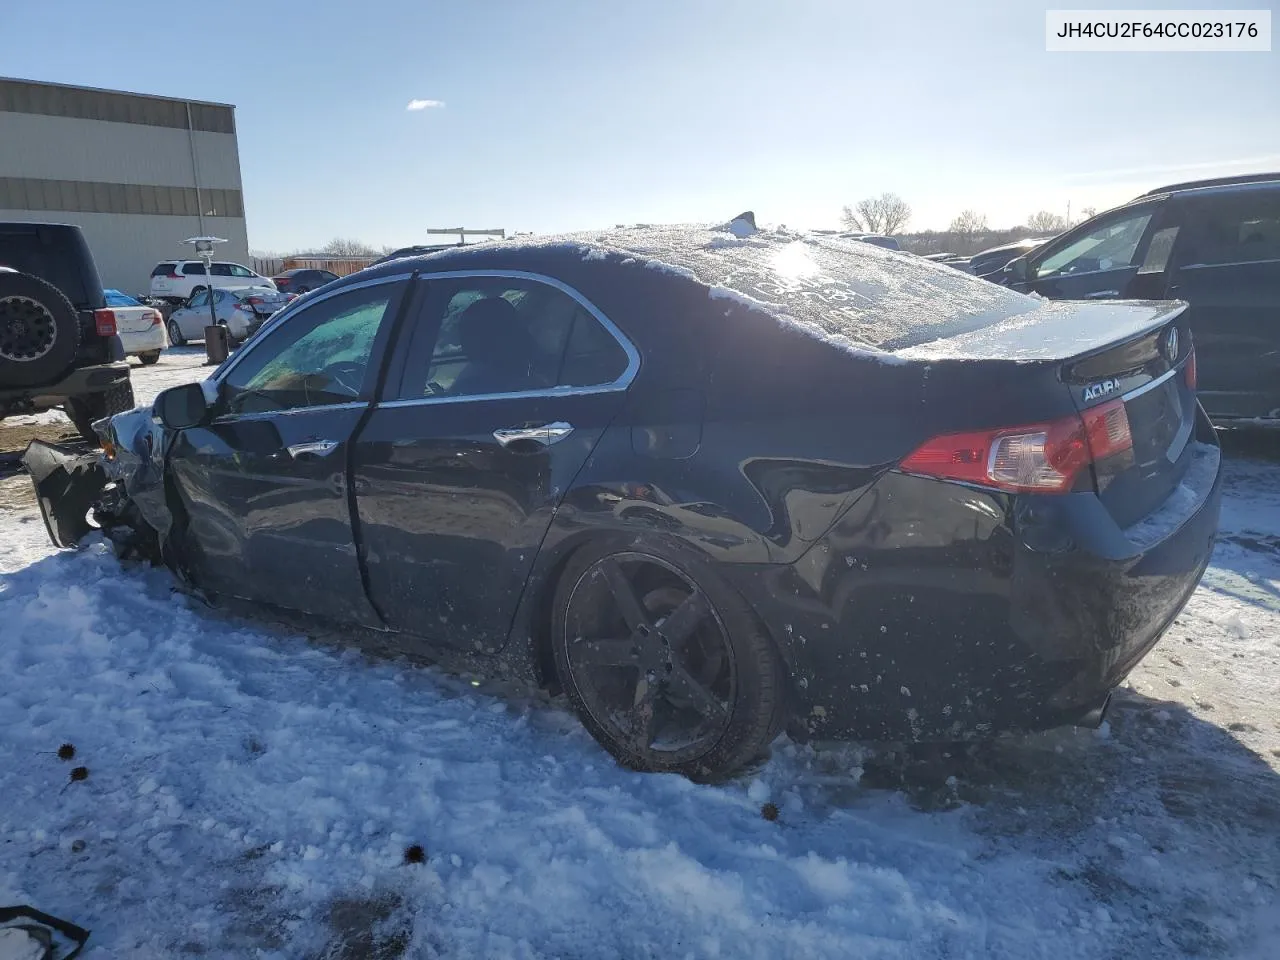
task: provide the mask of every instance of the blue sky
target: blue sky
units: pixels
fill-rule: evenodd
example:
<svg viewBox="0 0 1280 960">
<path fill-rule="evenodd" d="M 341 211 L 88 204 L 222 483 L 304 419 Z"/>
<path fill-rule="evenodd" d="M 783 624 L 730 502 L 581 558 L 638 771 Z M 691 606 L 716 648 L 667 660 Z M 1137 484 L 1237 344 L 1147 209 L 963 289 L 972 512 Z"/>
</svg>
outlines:
<svg viewBox="0 0 1280 960">
<path fill-rule="evenodd" d="M 841 205 L 885 190 L 900 193 L 914 209 L 911 227 L 943 227 L 965 206 L 985 212 L 993 225 L 1018 223 L 1034 210 L 1109 206 L 1172 179 L 1280 168 L 1280 54 L 1065 54 L 1044 52 L 1044 10 L 1064 3 L 855 2 L 851 0 L 523 0 L 189 4 L 65 2 L 8 5 L 4 13 L 5 75 L 236 103 L 250 243 L 256 249 L 288 250 L 348 235 L 379 245 L 421 242 L 425 227 L 459 225 L 543 232 L 635 222 L 720 220 L 751 207 L 762 221 L 798 227 L 836 226 Z M 445 106 L 407 112 L 411 99 L 442 100 Z M 203 53 L 200 38 L 207 22 L 214 39 Z"/>
</svg>

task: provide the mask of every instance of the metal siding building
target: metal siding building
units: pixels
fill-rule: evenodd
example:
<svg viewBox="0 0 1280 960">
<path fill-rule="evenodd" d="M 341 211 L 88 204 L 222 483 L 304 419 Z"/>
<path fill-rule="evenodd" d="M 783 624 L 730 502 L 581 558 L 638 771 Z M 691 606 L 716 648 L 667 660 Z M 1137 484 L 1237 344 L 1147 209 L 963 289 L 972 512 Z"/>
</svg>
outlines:
<svg viewBox="0 0 1280 960">
<path fill-rule="evenodd" d="M 82 226 L 105 285 L 133 293 L 146 293 L 152 268 L 161 260 L 196 256 L 182 240 L 207 233 L 227 239 L 217 250 L 218 258 L 248 263 L 248 247 L 233 106 L 0 78 L 0 220 L 72 223 Z"/>
</svg>

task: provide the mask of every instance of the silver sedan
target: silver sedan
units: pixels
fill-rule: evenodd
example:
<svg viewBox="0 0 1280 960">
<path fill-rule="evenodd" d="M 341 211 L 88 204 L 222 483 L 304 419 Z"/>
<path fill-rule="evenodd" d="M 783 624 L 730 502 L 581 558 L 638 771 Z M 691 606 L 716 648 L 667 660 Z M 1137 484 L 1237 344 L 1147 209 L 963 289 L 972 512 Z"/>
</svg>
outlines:
<svg viewBox="0 0 1280 960">
<path fill-rule="evenodd" d="M 211 323 L 209 296 L 214 298 L 214 312 L 218 324 L 226 326 L 232 343 L 241 343 L 255 332 L 265 320 L 286 304 L 290 298 L 274 289 L 265 287 L 245 287 L 241 288 L 216 288 L 211 292 L 207 290 L 200 290 L 170 315 L 167 326 L 171 343 L 178 347 L 190 342 L 204 340 L 205 328 Z"/>
</svg>

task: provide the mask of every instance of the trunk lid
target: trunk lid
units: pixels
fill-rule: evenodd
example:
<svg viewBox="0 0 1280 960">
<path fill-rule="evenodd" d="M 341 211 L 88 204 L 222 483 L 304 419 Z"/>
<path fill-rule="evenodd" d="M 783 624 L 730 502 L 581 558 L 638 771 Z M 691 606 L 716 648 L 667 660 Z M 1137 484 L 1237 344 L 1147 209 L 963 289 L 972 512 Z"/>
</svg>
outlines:
<svg viewBox="0 0 1280 960">
<path fill-rule="evenodd" d="M 117 331 L 121 333 L 141 333 L 150 329 L 153 325 L 156 313 L 153 308 L 142 306 L 134 307 L 120 306 L 110 308 L 115 314 Z"/>
<path fill-rule="evenodd" d="M 1141 520 L 1162 504 L 1174 492 L 1190 464 L 1197 416 L 1192 337 L 1179 311 L 1152 330 L 1064 364 L 1062 375 L 1080 412 L 1119 399 L 1123 404 L 1133 445 L 1131 449 L 1094 463 L 1094 470 L 1099 496 L 1122 528 Z"/>
<path fill-rule="evenodd" d="M 1157 509 L 1174 492 L 1190 464 L 1197 412 L 1193 378 L 1192 337 L 1184 316 L 1185 302 L 1122 301 L 1092 302 L 1045 301 L 1031 310 L 952 337 L 896 351 L 895 356 L 912 361 L 986 361 L 977 367 L 1004 360 L 1043 370 L 1070 393 L 1072 407 L 1082 416 L 1094 408 L 1121 403 L 1127 420 L 1132 447 L 1094 462 L 1092 467 L 1096 492 L 1120 527 L 1128 527 Z M 1037 379 L 1049 390 L 1048 376 Z"/>
</svg>

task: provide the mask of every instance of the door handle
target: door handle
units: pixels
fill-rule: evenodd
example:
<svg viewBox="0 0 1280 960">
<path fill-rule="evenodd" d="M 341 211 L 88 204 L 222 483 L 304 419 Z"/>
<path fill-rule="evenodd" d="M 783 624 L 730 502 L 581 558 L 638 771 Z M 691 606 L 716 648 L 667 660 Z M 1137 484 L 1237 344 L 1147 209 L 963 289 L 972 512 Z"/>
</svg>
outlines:
<svg viewBox="0 0 1280 960">
<path fill-rule="evenodd" d="M 1118 290 L 1103 290 L 1086 294 L 1084 299 L 1092 299 L 1119 298 L 1122 292 Z"/>
<path fill-rule="evenodd" d="M 309 455 L 323 457 L 331 453 L 338 445 L 338 441 L 326 440 L 314 440 L 290 445 L 286 448 L 291 457 L 295 459 L 301 456 Z"/>
<path fill-rule="evenodd" d="M 493 436 L 504 448 L 518 442 L 532 442 L 542 446 L 549 446 L 567 437 L 574 429 L 570 423 L 559 421 L 534 427 L 497 429 L 493 431 Z"/>
</svg>

